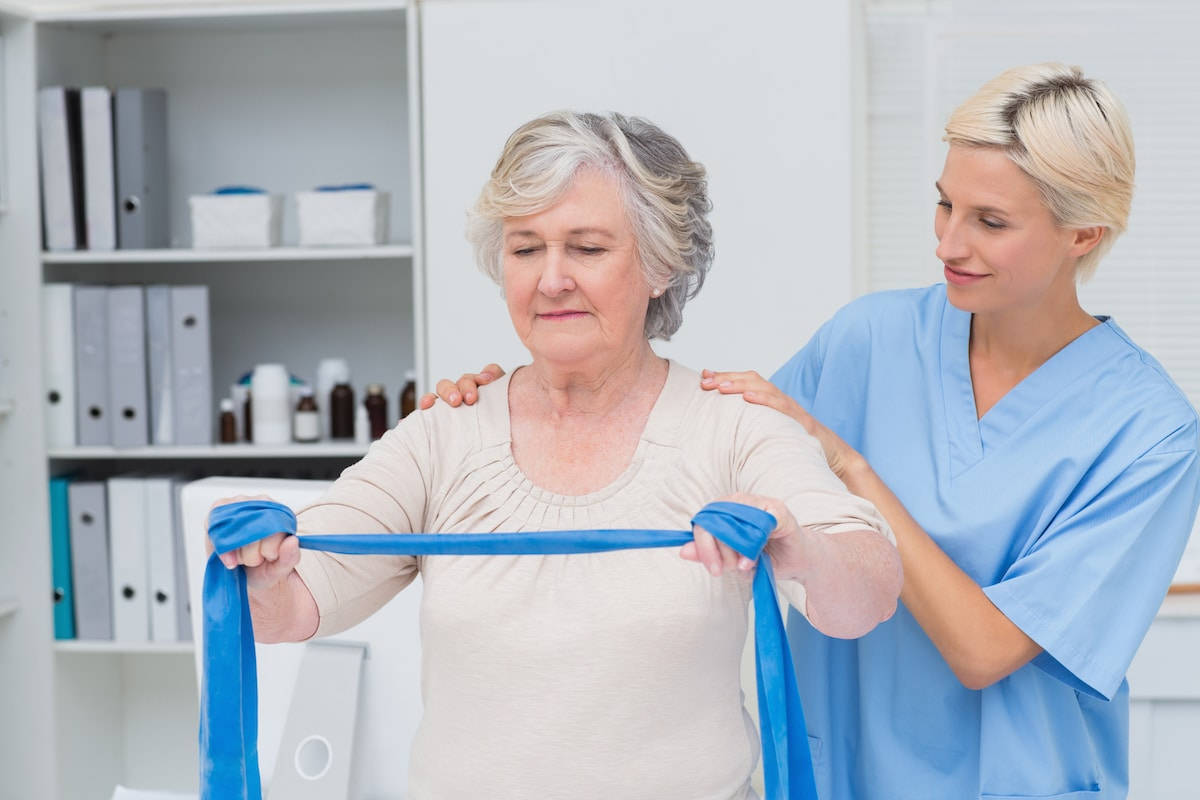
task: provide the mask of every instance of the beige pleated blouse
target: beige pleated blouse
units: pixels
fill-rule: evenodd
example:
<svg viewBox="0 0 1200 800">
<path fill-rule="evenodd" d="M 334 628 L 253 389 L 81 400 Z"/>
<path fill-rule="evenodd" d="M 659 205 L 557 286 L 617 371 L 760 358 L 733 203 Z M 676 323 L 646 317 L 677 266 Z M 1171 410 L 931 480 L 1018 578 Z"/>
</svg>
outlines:
<svg viewBox="0 0 1200 800">
<path fill-rule="evenodd" d="M 411 755 L 409 796 L 414 800 L 532 800 L 540 798 L 727 800 L 746 797 L 758 755 L 757 732 L 742 705 L 740 659 L 747 630 L 750 575 L 735 571 L 716 578 L 669 548 L 564 556 L 341 556 L 305 550 L 298 570 L 321 611 L 318 635 L 350 628 L 422 574 L 421 632 L 423 715 Z M 770 409 L 700 389 L 698 373 L 673 363 L 628 468 L 608 486 L 589 495 L 565 496 L 543 490 L 526 479 L 512 457 L 506 378 L 482 388 L 477 406 L 454 409 L 442 404 L 410 416 L 372 445 L 364 459 L 346 470 L 323 498 L 298 514 L 300 533 L 511 532 L 557 529 L 628 528 L 690 529 L 689 519 L 705 504 L 738 491 L 782 498 L 800 523 L 828 533 L 871 528 L 892 536 L 873 505 L 850 494 L 826 466 L 819 445 L 798 423 Z M 787 598 L 804 611 L 803 586 L 783 581 Z"/>
</svg>

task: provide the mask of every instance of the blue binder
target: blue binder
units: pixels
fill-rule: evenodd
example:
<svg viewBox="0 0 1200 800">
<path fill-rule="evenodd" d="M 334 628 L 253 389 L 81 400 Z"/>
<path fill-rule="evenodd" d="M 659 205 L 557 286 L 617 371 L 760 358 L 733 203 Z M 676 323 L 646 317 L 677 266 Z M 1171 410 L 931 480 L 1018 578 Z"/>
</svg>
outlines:
<svg viewBox="0 0 1200 800">
<path fill-rule="evenodd" d="M 55 638 L 61 640 L 75 639 L 74 604 L 72 584 L 68 492 L 69 480 L 65 478 L 51 478 L 49 484 L 52 560 L 52 573 L 54 598 L 53 613 Z"/>
</svg>

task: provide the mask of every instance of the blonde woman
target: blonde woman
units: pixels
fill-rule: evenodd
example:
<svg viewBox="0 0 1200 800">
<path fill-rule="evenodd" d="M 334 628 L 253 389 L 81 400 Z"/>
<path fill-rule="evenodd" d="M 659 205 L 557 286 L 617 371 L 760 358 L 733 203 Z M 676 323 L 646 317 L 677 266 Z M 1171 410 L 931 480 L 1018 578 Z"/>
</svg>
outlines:
<svg viewBox="0 0 1200 800">
<path fill-rule="evenodd" d="M 1105 86 L 1064 65 L 1046 64 L 1007 70 L 954 111 L 945 129 L 949 150 L 936 188 L 935 229 L 945 282 L 929 288 L 867 295 L 838 312 L 769 382 L 753 373 L 704 373 L 703 386 L 783 411 L 821 440 L 828 463 L 852 492 L 875 503 L 896 534 L 905 574 L 901 608 L 893 618 L 855 642 L 831 639 L 794 614 L 789 626 L 821 797 L 866 800 L 949 798 L 1124 798 L 1128 783 L 1128 690 L 1124 674 L 1167 589 L 1194 521 L 1200 489 L 1196 413 L 1159 364 L 1108 317 L 1090 315 L 1078 302 L 1075 282 L 1091 273 L 1127 223 L 1133 188 L 1134 150 L 1126 113 Z M 474 380 L 439 386 L 444 396 L 474 392 Z"/>
<path fill-rule="evenodd" d="M 833 636 L 859 636 L 893 613 L 901 582 L 899 559 L 886 525 L 870 503 L 848 493 L 826 464 L 819 444 L 800 424 L 771 410 L 700 390 L 698 373 L 655 355 L 650 339 L 674 334 L 712 259 L 705 172 L 671 136 L 641 118 L 563 112 L 536 119 L 512 134 L 473 212 L 471 235 L 480 264 L 502 287 L 514 328 L 532 356 L 531 363 L 483 390 L 486 401 L 467 413 L 442 406 L 404 419 L 340 477 L 324 498 L 298 515 L 298 532 L 435 533 L 631 528 L 691 529 L 690 518 L 708 502 L 728 496 L 770 510 L 780 522 L 767 545 L 782 591 L 818 628 Z M 275 535 L 222 556 L 227 566 L 246 564 L 255 634 L 262 641 L 296 640 L 341 630 L 362 620 L 421 574 L 424 714 L 414 742 L 408 796 L 415 800 L 568 798 L 747 799 L 760 743 L 742 703 L 740 672 L 753 564 L 697 527 L 683 554 L 708 564 L 706 571 L 666 550 L 539 556 L 340 557 L 298 548 L 297 538 Z"/>
</svg>

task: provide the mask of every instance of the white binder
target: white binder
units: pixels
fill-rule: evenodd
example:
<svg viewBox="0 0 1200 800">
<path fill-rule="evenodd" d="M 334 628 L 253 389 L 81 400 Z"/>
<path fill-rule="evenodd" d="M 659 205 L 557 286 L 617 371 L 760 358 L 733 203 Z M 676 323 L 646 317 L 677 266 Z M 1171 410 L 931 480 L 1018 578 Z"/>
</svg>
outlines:
<svg viewBox="0 0 1200 800">
<path fill-rule="evenodd" d="M 42 286 L 42 338 L 47 446 L 51 448 L 68 448 L 76 445 L 76 394 L 74 336 L 74 318 L 72 300 L 73 287 L 69 284 L 47 284 Z"/>
<path fill-rule="evenodd" d="M 207 445 L 213 443 L 213 401 L 208 292 L 208 286 L 171 286 L 171 367 L 173 371 L 172 392 L 175 443 L 181 445 Z"/>
<path fill-rule="evenodd" d="M 174 443 L 172 384 L 170 287 L 161 285 L 146 287 L 146 338 L 150 440 L 154 445 L 169 445 Z"/>
<path fill-rule="evenodd" d="M 42 88 L 38 93 L 38 108 L 45 246 L 47 250 L 72 250 L 85 245 L 82 195 L 82 150 L 79 90 L 60 86 Z"/>
<path fill-rule="evenodd" d="M 148 436 L 145 347 L 144 290 L 139 285 L 107 288 L 108 328 L 109 405 L 110 434 L 111 444 L 116 447 L 142 447 L 148 445 Z"/>
<path fill-rule="evenodd" d="M 108 374 L 108 308 L 106 287 L 75 286 L 73 292 L 77 443 L 83 446 L 102 446 L 110 443 Z"/>
<path fill-rule="evenodd" d="M 70 523 L 71 570 L 75 608 L 76 635 L 79 640 L 112 640 L 113 628 L 106 492 L 105 483 L 93 481 L 72 481 L 68 487 L 68 500 Z"/>
<path fill-rule="evenodd" d="M 90 250 L 112 250 L 116 248 L 115 181 L 113 128 L 113 101 L 111 91 L 106 87 L 88 87 L 81 90 L 81 99 L 84 201 L 87 245 Z"/>
<path fill-rule="evenodd" d="M 110 545 L 109 555 L 112 569 L 113 639 L 120 642 L 147 642 L 150 637 L 150 606 L 148 600 L 148 546 L 145 484 L 142 478 L 130 476 L 118 476 L 107 479 L 108 507 L 109 511 Z"/>
<path fill-rule="evenodd" d="M 186 595 L 186 585 L 180 587 L 177 582 L 177 562 L 184 556 L 176 551 L 176 481 L 171 477 L 150 477 L 143 480 L 144 488 L 149 590 L 148 601 L 150 609 L 150 640 L 160 642 L 173 642 L 181 640 L 178 605 Z"/>
</svg>

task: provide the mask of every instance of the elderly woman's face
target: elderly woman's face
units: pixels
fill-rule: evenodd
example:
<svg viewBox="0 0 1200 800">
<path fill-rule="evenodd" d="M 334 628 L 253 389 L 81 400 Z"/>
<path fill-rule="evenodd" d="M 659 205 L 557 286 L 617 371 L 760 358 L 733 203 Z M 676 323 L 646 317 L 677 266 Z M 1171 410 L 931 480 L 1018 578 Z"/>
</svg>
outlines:
<svg viewBox="0 0 1200 800">
<path fill-rule="evenodd" d="M 603 363 L 606 358 L 617 359 L 646 345 L 643 329 L 650 291 L 640 268 L 634 234 L 619 195 L 616 179 L 599 171 L 584 169 L 577 175 L 570 189 L 556 205 L 536 214 L 506 219 L 503 224 L 504 246 L 504 289 L 509 312 L 517 333 L 535 359 L 543 359 L 569 367 L 587 361 Z"/>
</svg>

